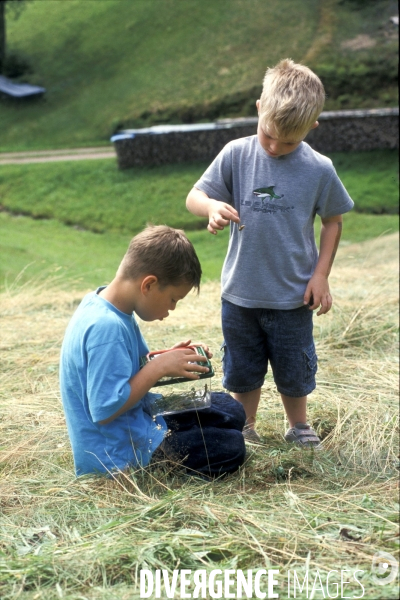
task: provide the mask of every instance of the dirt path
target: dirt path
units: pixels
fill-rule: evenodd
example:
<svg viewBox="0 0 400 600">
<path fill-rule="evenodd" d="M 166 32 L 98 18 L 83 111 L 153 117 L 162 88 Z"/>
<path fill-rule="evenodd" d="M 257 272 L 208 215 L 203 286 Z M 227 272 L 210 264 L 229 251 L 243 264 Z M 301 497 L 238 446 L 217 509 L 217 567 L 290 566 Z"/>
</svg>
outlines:
<svg viewBox="0 0 400 600">
<path fill-rule="evenodd" d="M 113 147 L 92 147 L 90 148 L 82 148 L 58 150 L 38 151 L 17 152 L 7 153 L 0 153 L 0 165 L 7 164 L 19 164 L 66 161 L 77 160 L 89 160 L 109 158 L 116 158 L 116 154 Z"/>
</svg>

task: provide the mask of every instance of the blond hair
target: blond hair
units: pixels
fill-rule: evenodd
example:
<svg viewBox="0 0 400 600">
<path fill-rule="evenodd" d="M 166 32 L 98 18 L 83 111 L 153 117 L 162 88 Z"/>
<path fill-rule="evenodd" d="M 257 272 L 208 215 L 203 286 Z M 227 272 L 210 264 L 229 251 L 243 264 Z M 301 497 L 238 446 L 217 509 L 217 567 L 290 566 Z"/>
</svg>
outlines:
<svg viewBox="0 0 400 600">
<path fill-rule="evenodd" d="M 300 139 L 305 136 L 312 127 L 323 108 L 325 97 L 324 87 L 317 75 L 306 66 L 294 63 L 291 59 L 283 59 L 275 67 L 267 69 L 263 83 L 263 88 L 260 100 L 259 112 L 260 122 L 267 126 L 272 124 L 278 136 L 295 136 Z"/>
<path fill-rule="evenodd" d="M 183 231 L 166 226 L 158 226 L 150 225 L 132 239 L 118 270 L 118 275 L 124 279 L 133 280 L 141 276 L 152 275 L 157 277 L 159 285 L 163 287 L 170 285 L 178 286 L 186 283 L 199 290 L 202 271 L 199 260 L 192 244 L 188 239 Z"/>
</svg>

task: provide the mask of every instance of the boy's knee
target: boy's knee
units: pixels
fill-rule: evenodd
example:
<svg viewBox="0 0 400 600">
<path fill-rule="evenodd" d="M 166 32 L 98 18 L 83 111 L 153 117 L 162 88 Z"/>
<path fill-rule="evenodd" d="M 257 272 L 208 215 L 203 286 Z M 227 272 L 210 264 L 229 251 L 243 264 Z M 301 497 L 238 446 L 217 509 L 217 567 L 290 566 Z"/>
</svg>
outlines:
<svg viewBox="0 0 400 600">
<path fill-rule="evenodd" d="M 179 432 L 188 431 L 195 427 L 200 426 L 204 428 L 213 427 L 224 429 L 236 430 L 241 432 L 244 426 L 246 418 L 243 406 L 234 399 L 230 394 L 223 392 L 211 392 L 211 406 L 197 411 L 192 410 L 190 411 L 163 416 L 169 429 L 174 432 Z"/>
<path fill-rule="evenodd" d="M 231 428 L 236 429 L 241 431 L 244 425 L 246 418 L 243 406 L 238 402 L 229 394 L 225 392 L 212 392 L 212 396 L 211 405 L 214 410 L 218 410 L 221 414 L 225 415 L 226 420 L 230 423 Z"/>
<path fill-rule="evenodd" d="M 215 477 L 234 472 L 244 463 L 246 452 L 244 440 L 242 433 L 235 429 L 224 429 L 210 426 L 205 428 L 195 427 L 189 430 L 175 433 L 166 438 L 163 448 L 167 457 L 172 457 L 193 474 L 199 473 L 211 477 Z"/>
</svg>

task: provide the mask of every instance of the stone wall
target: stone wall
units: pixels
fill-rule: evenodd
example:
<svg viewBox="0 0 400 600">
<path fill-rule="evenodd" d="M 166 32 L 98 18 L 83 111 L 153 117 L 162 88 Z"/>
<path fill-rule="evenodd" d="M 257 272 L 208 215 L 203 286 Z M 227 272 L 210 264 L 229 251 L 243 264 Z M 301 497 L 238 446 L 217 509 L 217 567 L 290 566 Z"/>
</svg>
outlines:
<svg viewBox="0 0 400 600">
<path fill-rule="evenodd" d="M 144 129 L 124 130 L 110 139 L 115 145 L 119 169 L 125 169 L 137 166 L 154 165 L 192 161 L 212 161 L 225 144 L 234 139 L 256 134 L 258 118 L 244 118 L 242 119 L 221 120 L 214 123 L 183 125 L 157 126 Z M 314 149 L 322 153 L 326 152 L 360 150 L 368 150 L 399 147 L 398 108 L 355 110 L 324 112 L 319 117 L 320 126 L 309 133 L 306 140 Z"/>
<path fill-rule="evenodd" d="M 309 133 L 306 140 L 314 149 L 320 152 L 349 151 L 354 150 L 362 151 L 389 148 L 393 149 L 399 147 L 399 111 L 397 107 L 392 109 L 355 110 L 324 112 L 319 117 L 320 126 Z"/>
</svg>

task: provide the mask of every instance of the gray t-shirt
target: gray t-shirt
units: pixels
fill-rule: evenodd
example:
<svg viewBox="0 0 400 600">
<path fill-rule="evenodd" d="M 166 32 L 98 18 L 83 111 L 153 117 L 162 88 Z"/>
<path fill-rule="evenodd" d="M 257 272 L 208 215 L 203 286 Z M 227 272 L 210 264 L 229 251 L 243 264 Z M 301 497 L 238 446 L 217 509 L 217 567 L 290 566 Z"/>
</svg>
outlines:
<svg viewBox="0 0 400 600">
<path fill-rule="evenodd" d="M 277 158 L 269 157 L 260 144 L 256 135 L 229 142 L 194 186 L 210 197 L 230 204 L 238 211 L 243 228 L 240 232 L 237 225 L 231 222 L 229 247 L 222 271 L 222 297 L 235 304 L 250 308 L 294 309 L 302 306 L 306 287 L 314 271 L 318 258 L 314 235 L 314 223 L 315 215 L 325 218 L 346 213 L 355 205 L 337 175 L 330 159 L 314 151 L 307 143 L 303 142 L 290 154 Z"/>
</svg>

